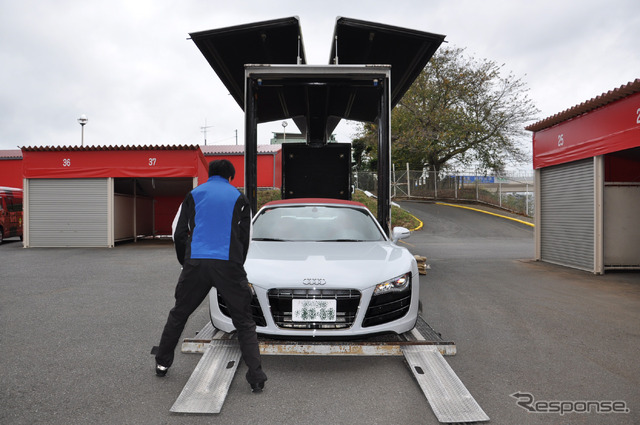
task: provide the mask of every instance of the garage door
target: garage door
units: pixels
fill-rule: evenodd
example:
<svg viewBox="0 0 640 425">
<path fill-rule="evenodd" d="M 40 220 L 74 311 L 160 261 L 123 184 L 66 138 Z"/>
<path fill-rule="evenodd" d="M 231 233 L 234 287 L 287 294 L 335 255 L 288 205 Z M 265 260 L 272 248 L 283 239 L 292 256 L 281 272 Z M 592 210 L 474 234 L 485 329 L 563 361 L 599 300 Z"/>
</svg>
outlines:
<svg viewBox="0 0 640 425">
<path fill-rule="evenodd" d="M 108 179 L 28 179 L 28 247 L 104 247 L 109 246 L 108 237 L 109 228 L 108 223 Z"/>
<path fill-rule="evenodd" d="M 542 260 L 553 263 L 590 271 L 594 271 L 595 200 L 595 173 L 594 158 L 543 168 L 540 172 L 540 255 Z"/>
</svg>

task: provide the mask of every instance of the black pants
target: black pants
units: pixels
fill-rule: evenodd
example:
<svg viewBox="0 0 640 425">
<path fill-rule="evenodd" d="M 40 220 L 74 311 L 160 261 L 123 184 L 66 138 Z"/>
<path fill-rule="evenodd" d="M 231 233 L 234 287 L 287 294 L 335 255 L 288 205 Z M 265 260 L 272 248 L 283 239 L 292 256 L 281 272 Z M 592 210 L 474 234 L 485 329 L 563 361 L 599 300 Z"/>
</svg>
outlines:
<svg viewBox="0 0 640 425">
<path fill-rule="evenodd" d="M 237 331 L 237 335 L 243 359 L 249 368 L 246 376 L 248 383 L 257 383 L 267 379 L 261 367 L 261 361 L 255 323 L 251 311 L 251 303 L 252 295 L 243 266 L 234 262 L 210 259 L 191 259 L 185 261 L 175 292 L 176 303 L 169 314 L 161 339 L 155 361 L 160 365 L 167 367 L 171 366 L 173 362 L 175 349 L 189 317 L 207 296 L 212 286 L 216 287 L 228 306 L 232 321 Z"/>
</svg>

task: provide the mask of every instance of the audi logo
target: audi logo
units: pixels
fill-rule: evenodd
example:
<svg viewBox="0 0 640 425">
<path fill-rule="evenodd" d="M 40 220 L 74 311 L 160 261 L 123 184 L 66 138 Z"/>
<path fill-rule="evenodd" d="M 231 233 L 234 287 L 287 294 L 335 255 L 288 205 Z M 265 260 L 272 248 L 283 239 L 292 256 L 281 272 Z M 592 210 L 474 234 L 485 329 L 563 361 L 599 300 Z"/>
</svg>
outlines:
<svg viewBox="0 0 640 425">
<path fill-rule="evenodd" d="M 326 284 L 326 280 L 321 278 L 306 278 L 301 282 L 305 285 L 324 285 Z"/>
</svg>

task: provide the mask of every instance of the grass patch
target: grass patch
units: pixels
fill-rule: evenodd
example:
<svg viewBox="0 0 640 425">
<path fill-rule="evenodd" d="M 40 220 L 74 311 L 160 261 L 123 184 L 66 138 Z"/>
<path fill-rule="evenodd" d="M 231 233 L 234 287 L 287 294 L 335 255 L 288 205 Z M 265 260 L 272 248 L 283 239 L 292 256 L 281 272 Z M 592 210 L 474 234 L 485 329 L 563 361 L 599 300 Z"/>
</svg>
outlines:
<svg viewBox="0 0 640 425">
<path fill-rule="evenodd" d="M 391 206 L 391 223 L 392 227 L 400 226 L 411 230 L 416 228 L 420 225 L 420 221 L 415 217 L 406 211 L 396 206 Z M 362 203 L 377 217 L 377 198 L 369 197 L 361 190 L 356 190 L 352 197 L 352 200 Z"/>
<path fill-rule="evenodd" d="M 257 206 L 258 210 L 265 204 L 272 201 L 281 199 L 281 191 L 276 189 L 274 190 L 257 190 Z"/>
</svg>

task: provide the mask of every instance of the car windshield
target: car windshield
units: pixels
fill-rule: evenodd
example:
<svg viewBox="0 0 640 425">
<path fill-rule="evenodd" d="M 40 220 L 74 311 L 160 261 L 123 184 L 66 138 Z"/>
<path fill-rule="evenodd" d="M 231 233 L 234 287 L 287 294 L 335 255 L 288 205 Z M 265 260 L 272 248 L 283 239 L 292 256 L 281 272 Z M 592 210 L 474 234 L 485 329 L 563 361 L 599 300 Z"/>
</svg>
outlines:
<svg viewBox="0 0 640 425">
<path fill-rule="evenodd" d="M 361 241 L 377 241 L 384 240 L 384 236 L 369 213 L 356 208 L 309 205 L 311 206 L 295 206 L 266 208 L 256 217 L 253 226 L 253 240 L 264 241 L 321 241 L 325 242 L 336 241 L 340 242 Z"/>
</svg>

